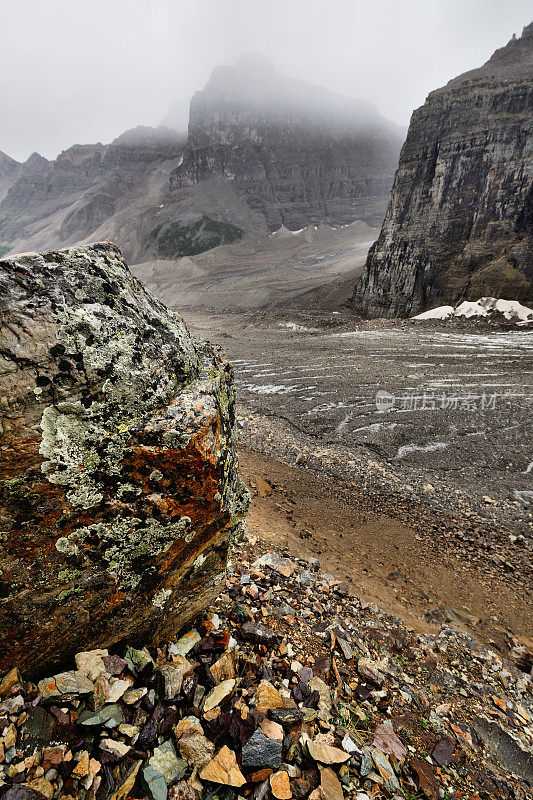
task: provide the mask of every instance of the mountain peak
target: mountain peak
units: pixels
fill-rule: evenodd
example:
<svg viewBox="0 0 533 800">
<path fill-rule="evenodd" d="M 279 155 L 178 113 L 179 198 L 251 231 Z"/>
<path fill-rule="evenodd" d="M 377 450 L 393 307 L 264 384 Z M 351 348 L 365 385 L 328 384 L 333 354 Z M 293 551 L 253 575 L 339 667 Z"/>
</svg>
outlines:
<svg viewBox="0 0 533 800">
<path fill-rule="evenodd" d="M 51 163 L 51 162 L 37 152 L 33 152 L 29 157 L 22 165 L 22 174 L 28 176 L 38 173 Z"/>
<path fill-rule="evenodd" d="M 513 81 L 527 79 L 533 69 L 533 22 L 524 27 L 522 34 L 519 38 L 515 36 L 504 46 L 496 50 L 489 59 L 480 67 L 464 73 L 451 80 L 444 86 L 436 90 L 432 94 L 449 92 L 461 86 L 480 81 L 484 82 L 488 80 L 492 82 Z"/>
<path fill-rule="evenodd" d="M 49 163 L 48 160 L 37 152 L 33 152 L 24 163 L 25 166 L 32 166 L 43 165 Z"/>
<path fill-rule="evenodd" d="M 11 157 L 2 151 L 0 151 L 0 163 L 20 163 L 18 162 L 17 162 Z"/>
<path fill-rule="evenodd" d="M 340 95 L 330 90 L 281 73 L 262 55 L 248 52 L 235 64 L 216 67 L 203 91 L 197 91 L 191 102 L 187 145 L 183 159 L 170 176 L 171 191 L 193 186 L 213 176 L 220 176 L 233 185 L 254 211 L 262 213 L 270 230 L 278 230 L 282 224 L 294 230 L 318 223 L 348 224 L 358 216 L 375 225 L 381 221 L 401 144 L 401 133 L 396 125 L 381 117 L 376 108 L 367 102 Z"/>
<path fill-rule="evenodd" d="M 318 122 L 332 127 L 353 129 L 369 124 L 388 125 L 399 136 L 399 127 L 383 118 L 372 104 L 366 101 L 339 94 L 329 89 L 281 73 L 266 56 L 256 53 L 246 53 L 233 65 L 218 66 L 213 71 L 204 89 L 195 93 L 191 102 L 190 121 L 193 121 L 198 109 L 210 106 L 221 108 L 246 109 L 260 114 L 263 119 L 284 117 L 293 122 L 298 117 L 303 123 Z"/>
</svg>

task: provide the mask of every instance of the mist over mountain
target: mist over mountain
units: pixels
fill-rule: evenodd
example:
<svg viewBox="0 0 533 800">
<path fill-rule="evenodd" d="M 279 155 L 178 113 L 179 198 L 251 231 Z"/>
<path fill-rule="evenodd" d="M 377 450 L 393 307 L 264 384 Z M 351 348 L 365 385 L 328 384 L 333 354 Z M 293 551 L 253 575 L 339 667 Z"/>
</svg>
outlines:
<svg viewBox="0 0 533 800">
<path fill-rule="evenodd" d="M 306 118 L 314 122 L 321 122 L 333 129 L 347 123 L 351 131 L 370 123 L 388 125 L 393 132 L 400 133 L 400 126 L 393 122 L 386 121 L 378 112 L 374 105 L 366 101 L 344 96 L 317 85 L 284 75 L 278 70 L 268 57 L 260 53 L 250 52 L 244 55 L 233 65 L 224 65 L 216 67 L 204 89 L 196 92 L 191 101 L 191 124 L 195 124 L 199 116 L 217 108 L 219 112 L 226 108 L 241 109 L 256 113 L 260 119 L 274 121 L 280 113 L 296 121 Z M 172 106 L 164 123 L 172 127 L 179 127 L 179 110 L 175 115 Z"/>
<path fill-rule="evenodd" d="M 95 239 L 116 241 L 132 262 L 189 255 L 253 234 L 266 233 L 284 224 L 293 229 L 319 223 L 346 224 L 360 218 L 376 226 L 382 221 L 401 143 L 401 128 L 382 117 L 371 104 L 341 96 L 322 88 L 282 75 L 263 57 L 248 54 L 233 67 L 217 67 L 205 88 L 193 96 L 187 137 L 173 128 L 172 110 L 159 128 L 139 126 L 118 136 L 111 144 L 73 145 L 51 162 L 35 154 L 22 166 L 5 155 L 0 166 L 0 245 L 4 253 L 69 245 Z"/>
<path fill-rule="evenodd" d="M 323 222 L 345 224 L 360 218 L 371 224 L 379 224 L 383 216 L 402 139 L 402 131 L 396 124 L 384 119 L 370 103 L 341 96 L 320 87 L 282 75 L 263 57 L 249 53 L 233 66 L 218 67 L 213 73 L 205 89 L 195 94 L 191 102 L 188 139 L 183 162 L 171 175 L 171 188 L 191 186 L 212 175 L 219 175 L 231 182 L 243 192 L 249 205 L 264 215 L 270 228 L 275 229 L 283 224 L 290 228 L 299 228 L 311 223 Z"/>
</svg>

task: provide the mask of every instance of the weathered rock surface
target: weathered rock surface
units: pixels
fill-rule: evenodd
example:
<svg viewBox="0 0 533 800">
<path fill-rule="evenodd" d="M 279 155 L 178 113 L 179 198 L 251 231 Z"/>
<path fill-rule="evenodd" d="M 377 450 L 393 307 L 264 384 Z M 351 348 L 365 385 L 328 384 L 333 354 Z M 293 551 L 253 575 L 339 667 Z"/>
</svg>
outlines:
<svg viewBox="0 0 533 800">
<path fill-rule="evenodd" d="M 357 311 L 367 317 L 405 317 L 431 307 L 489 296 L 530 303 L 533 298 L 533 85 L 533 23 L 523 30 L 523 35 L 497 51 L 485 65 L 456 78 L 430 95 L 424 105 L 414 112 L 400 159 L 381 235 L 369 253 L 365 269 L 352 301 Z"/>
<path fill-rule="evenodd" d="M 244 193 L 250 206 L 264 215 L 270 228 L 274 230 L 283 225 L 293 229 L 320 222 L 344 224 L 360 218 L 370 225 L 378 225 L 382 221 L 402 139 L 400 128 L 379 115 L 373 106 L 279 74 L 268 62 L 251 54 L 233 66 L 217 67 L 203 91 L 197 92 L 191 100 L 188 141 L 183 161 L 171 174 L 170 187 L 176 189 L 194 185 L 213 175 L 222 176 Z"/>
<path fill-rule="evenodd" d="M 148 644 L 170 637 L 216 596 L 224 576 L 229 537 L 246 505 L 247 493 L 238 476 L 233 436 L 234 394 L 232 369 L 221 352 L 206 343 L 193 343 L 182 319 L 153 298 L 129 272 L 116 246 L 106 243 L 76 249 L 20 256 L 0 262 L 0 400 L 2 411 L 0 434 L 0 624 L 0 673 L 16 664 L 31 674 L 82 649 L 105 647 L 124 638 Z"/>
</svg>

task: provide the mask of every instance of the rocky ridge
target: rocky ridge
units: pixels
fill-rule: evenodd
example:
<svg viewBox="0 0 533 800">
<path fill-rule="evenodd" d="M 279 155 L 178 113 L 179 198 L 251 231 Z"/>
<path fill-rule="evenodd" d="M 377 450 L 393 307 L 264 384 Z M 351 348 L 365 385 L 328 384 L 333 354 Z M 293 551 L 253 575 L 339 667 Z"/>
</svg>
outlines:
<svg viewBox="0 0 533 800">
<path fill-rule="evenodd" d="M 30 674 L 73 656 L 80 647 L 104 647 L 128 637 L 155 644 L 177 630 L 215 598 L 223 580 L 229 541 L 247 505 L 247 491 L 238 476 L 234 434 L 234 391 L 232 367 L 225 360 L 223 352 L 201 341 L 194 343 L 182 319 L 153 298 L 130 273 L 116 246 L 105 242 L 84 248 L 21 256 L 0 262 L 0 402 L 3 410 L 0 431 L 0 603 L 1 671 L 15 663 Z"/>
<path fill-rule="evenodd" d="M 253 55 L 244 56 L 234 67 L 220 67 L 215 70 L 204 90 L 196 93 L 191 102 L 187 145 L 182 163 L 175 168 L 170 177 L 171 190 L 192 186 L 213 175 L 221 176 L 240 190 L 251 207 L 263 214 L 270 229 L 276 231 L 282 224 L 293 230 L 317 223 L 344 224 L 360 218 L 370 225 L 378 225 L 382 221 L 402 138 L 399 128 L 379 115 L 370 104 L 337 95 L 326 90 L 279 74 L 266 59 Z"/>
<path fill-rule="evenodd" d="M 402 151 L 380 237 L 368 255 L 367 263 L 352 300 L 354 310 L 366 317 L 405 317 L 440 305 L 492 296 L 531 305 L 533 298 L 533 151 L 532 104 L 533 22 L 522 33 L 496 52 L 485 65 L 455 79 L 429 95 L 424 106 L 414 111 Z"/>
<path fill-rule="evenodd" d="M 51 162 L 34 153 L 24 164 L 0 162 L 0 199 L 5 194 L 0 205 L 0 243 L 7 252 L 56 247 L 79 242 L 94 234 L 103 225 L 117 225 L 119 220 L 122 234 L 119 238 L 129 259 L 143 245 L 142 226 L 137 221 L 138 233 L 131 222 L 140 210 L 134 207 L 142 201 L 144 212 L 156 217 L 159 206 L 154 195 L 168 184 L 168 173 L 178 162 L 185 145 L 184 137 L 172 130 L 163 128 L 156 129 L 140 127 L 122 134 L 109 145 L 74 145 Z M 125 212 L 129 222 L 122 220 Z M 102 237 L 94 235 L 92 241 Z"/>
</svg>

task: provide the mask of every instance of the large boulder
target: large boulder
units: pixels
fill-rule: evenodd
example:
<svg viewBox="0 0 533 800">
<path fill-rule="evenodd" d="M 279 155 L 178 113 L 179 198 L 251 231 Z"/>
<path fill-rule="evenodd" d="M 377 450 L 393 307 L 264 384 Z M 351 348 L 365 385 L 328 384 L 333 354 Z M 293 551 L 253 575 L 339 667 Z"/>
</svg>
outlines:
<svg viewBox="0 0 533 800">
<path fill-rule="evenodd" d="M 0 674 L 15 664 L 32 674 L 68 660 L 76 651 L 113 644 L 123 639 L 153 644 L 172 636 L 215 598 L 223 580 L 230 537 L 246 509 L 247 491 L 238 476 L 234 436 L 234 389 L 232 368 L 221 351 L 208 344 L 193 342 L 181 317 L 161 304 L 131 275 L 116 246 L 107 243 L 56 252 L 25 254 L 0 263 Z"/>
</svg>

